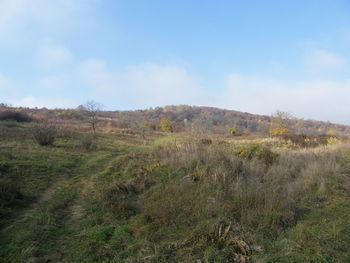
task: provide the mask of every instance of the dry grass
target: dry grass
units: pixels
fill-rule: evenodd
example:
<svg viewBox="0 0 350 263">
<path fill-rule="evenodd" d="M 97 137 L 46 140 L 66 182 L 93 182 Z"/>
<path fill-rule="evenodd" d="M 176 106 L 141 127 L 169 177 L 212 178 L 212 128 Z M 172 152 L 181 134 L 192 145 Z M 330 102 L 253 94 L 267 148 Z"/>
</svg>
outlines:
<svg viewBox="0 0 350 263">
<path fill-rule="evenodd" d="M 243 240 L 251 246 L 263 239 L 275 239 L 287 229 L 292 227 L 309 211 L 315 206 L 322 205 L 329 191 L 329 182 L 334 175 L 341 172 L 339 162 L 345 146 L 341 146 L 294 151 L 281 151 L 279 158 L 267 165 L 257 157 L 246 159 L 233 154 L 230 148 L 193 142 L 186 142 L 181 144 L 168 146 L 158 150 L 158 156 L 161 160 L 162 168 L 168 171 L 168 177 L 162 184 L 158 184 L 139 200 L 140 205 L 143 209 L 141 219 L 134 226 L 139 235 L 145 235 L 153 242 L 181 242 L 185 244 L 175 252 L 180 254 L 187 250 L 195 254 L 199 253 L 198 246 L 204 251 L 213 244 L 208 241 L 208 236 L 214 223 L 223 220 L 233 223 L 244 229 L 250 229 L 251 233 Z M 225 261 L 232 255 L 223 248 L 214 244 L 215 249 L 207 255 L 206 261 L 210 259 L 214 253 L 221 253 Z"/>
<path fill-rule="evenodd" d="M 26 156 L 37 157 L 30 162 L 30 167 L 43 162 L 57 150 L 61 155 L 55 155 L 53 161 L 66 158 L 66 151 L 79 153 L 79 166 L 73 169 L 75 176 L 66 179 L 67 188 L 63 193 L 45 201 L 45 206 L 52 207 L 48 210 L 57 227 L 52 227 L 46 235 L 47 244 L 39 243 L 35 245 L 42 254 L 34 256 L 43 258 L 48 250 L 53 262 L 61 255 L 52 258 L 52 251 L 64 251 L 61 262 L 219 262 L 299 262 L 292 258 L 283 261 L 285 254 L 298 252 L 310 260 L 301 262 L 311 262 L 316 257 L 328 259 L 321 254 L 325 251 L 333 256 L 337 251 L 345 251 L 346 243 L 341 226 L 346 224 L 332 216 L 337 210 L 342 216 L 346 211 L 345 187 L 340 184 L 344 167 L 344 153 L 349 151 L 347 144 L 337 144 L 313 148 L 292 150 L 284 148 L 285 142 L 275 139 L 240 141 L 220 143 L 214 138 L 189 138 L 171 135 L 167 136 L 154 135 L 149 137 L 149 145 L 143 145 L 141 136 L 113 134 L 99 134 L 99 147 L 92 151 L 82 151 L 80 146 L 82 136 L 61 135 L 53 147 L 42 147 L 28 141 Z M 14 255 L 20 251 L 29 251 L 23 258 L 32 256 L 30 240 L 24 233 L 31 232 L 23 224 L 22 235 L 7 237 L 14 241 L 2 251 L 3 255 Z M 48 225 L 45 221 L 48 215 L 45 211 L 33 224 L 40 230 L 33 240 L 41 240 L 42 226 Z M 328 217 L 327 229 L 313 227 L 322 224 L 322 212 L 329 208 Z M 18 144 L 15 152 L 24 152 L 25 146 Z M 4 159 L 6 163 L 19 164 L 19 160 L 12 160 Z M 79 206 L 79 215 L 68 215 Z M 341 261 L 348 255 L 344 252 L 337 262 Z M 11 246 L 16 248 L 11 252 L 5 250 Z M 306 233 L 312 233 L 312 243 Z M 46 165 L 41 170 L 48 172 Z M 307 248 L 298 248 L 299 243 Z M 325 260 L 313 262 L 333 262 Z M 260 261 L 251 261 L 258 257 Z M 321 231 L 321 237 L 316 236 Z"/>
</svg>

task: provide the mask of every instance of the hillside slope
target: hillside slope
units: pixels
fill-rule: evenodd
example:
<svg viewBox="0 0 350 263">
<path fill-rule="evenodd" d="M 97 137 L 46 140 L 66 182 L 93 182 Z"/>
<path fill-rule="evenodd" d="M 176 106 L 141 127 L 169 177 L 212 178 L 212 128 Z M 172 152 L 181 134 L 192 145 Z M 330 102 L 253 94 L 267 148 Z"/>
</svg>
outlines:
<svg viewBox="0 0 350 263">
<path fill-rule="evenodd" d="M 184 131 L 194 134 L 205 134 L 211 133 L 228 134 L 228 130 L 233 127 L 237 130 L 237 134 L 248 135 L 268 135 L 272 119 L 270 116 L 259 115 L 236 111 L 209 107 L 202 107 L 183 105 L 173 106 L 160 107 L 142 110 L 128 111 L 101 111 L 97 114 L 103 119 L 102 126 L 110 126 L 118 128 L 142 130 L 146 129 L 151 130 L 160 130 L 160 123 L 162 119 L 169 119 L 173 131 L 183 132 Z M 330 131 L 336 132 L 340 135 L 350 135 L 350 126 L 319 121 L 292 118 L 290 121 L 291 128 L 294 133 L 319 135 L 328 133 Z M 47 109 L 11 108 L 0 108 L 0 116 L 2 111 L 11 110 L 23 112 L 40 119 L 57 120 L 71 122 L 84 123 L 83 107 L 81 106 L 76 109 L 59 109 L 51 110 Z"/>
</svg>

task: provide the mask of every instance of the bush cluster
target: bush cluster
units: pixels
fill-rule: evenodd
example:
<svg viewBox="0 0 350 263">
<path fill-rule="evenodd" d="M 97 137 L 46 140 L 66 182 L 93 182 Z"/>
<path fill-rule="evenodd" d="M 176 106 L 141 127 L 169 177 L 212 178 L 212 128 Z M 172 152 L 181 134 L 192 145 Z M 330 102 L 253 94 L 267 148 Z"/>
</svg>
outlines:
<svg viewBox="0 0 350 263">
<path fill-rule="evenodd" d="M 95 144 L 93 136 L 91 136 L 85 135 L 80 138 L 80 145 L 83 150 L 87 151 L 91 151 L 95 146 Z"/>
<path fill-rule="evenodd" d="M 44 146 L 53 145 L 54 142 L 57 136 L 57 128 L 55 125 L 46 123 L 40 123 L 42 124 L 38 124 L 33 127 L 33 135 L 34 139 L 39 145 Z"/>
<path fill-rule="evenodd" d="M 12 110 L 5 110 L 0 112 L 0 120 L 5 120 L 21 122 L 30 122 L 34 120 L 27 114 L 26 113 Z"/>
<path fill-rule="evenodd" d="M 287 134 L 283 135 L 277 136 L 283 139 L 291 142 L 295 145 L 299 147 L 304 148 L 315 147 L 328 144 L 328 140 L 335 136 L 325 135 L 314 135 L 296 134 Z"/>
<path fill-rule="evenodd" d="M 276 161 L 279 155 L 275 153 L 268 148 L 261 145 L 255 144 L 251 144 L 253 145 L 241 146 L 234 149 L 234 153 L 235 155 L 245 159 L 251 160 L 254 158 L 256 158 L 262 162 L 267 165 L 271 165 L 274 161 Z"/>
</svg>

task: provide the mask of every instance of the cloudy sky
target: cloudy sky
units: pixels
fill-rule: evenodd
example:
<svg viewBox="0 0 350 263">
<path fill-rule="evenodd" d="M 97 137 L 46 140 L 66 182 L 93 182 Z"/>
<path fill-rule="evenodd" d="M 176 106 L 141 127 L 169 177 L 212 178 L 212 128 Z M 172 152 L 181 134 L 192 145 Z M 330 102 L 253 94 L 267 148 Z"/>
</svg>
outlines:
<svg viewBox="0 0 350 263">
<path fill-rule="evenodd" d="M 103 103 L 106 109 L 117 110 L 136 109 L 175 104 L 206 105 L 261 114 L 270 114 L 279 109 L 300 117 L 350 124 L 350 1 L 344 0 L 194 0 L 0 0 L 0 101 L 17 106 L 40 107 L 74 107 L 91 99 Z"/>
</svg>

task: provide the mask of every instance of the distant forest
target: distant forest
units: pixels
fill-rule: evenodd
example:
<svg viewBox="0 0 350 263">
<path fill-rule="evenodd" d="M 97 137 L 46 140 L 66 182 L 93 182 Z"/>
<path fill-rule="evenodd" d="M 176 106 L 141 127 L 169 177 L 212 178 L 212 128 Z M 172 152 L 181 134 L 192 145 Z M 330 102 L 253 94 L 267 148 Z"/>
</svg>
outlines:
<svg viewBox="0 0 350 263">
<path fill-rule="evenodd" d="M 161 130 L 161 121 L 165 119 L 169 122 L 172 132 L 187 132 L 193 134 L 210 134 L 214 133 L 225 134 L 229 134 L 230 129 L 235 128 L 235 135 L 269 135 L 271 124 L 273 120 L 273 116 L 259 115 L 236 111 L 209 107 L 203 107 L 183 105 L 177 106 L 169 106 L 152 108 L 143 110 L 125 111 L 97 111 L 101 126 L 124 129 L 139 130 Z M 21 108 L 14 108 L 2 104 L 0 107 L 0 112 L 13 111 L 20 112 L 26 114 L 36 120 L 52 120 L 83 123 L 84 117 L 84 107 L 80 106 L 75 109 L 56 109 L 52 110 L 44 108 L 39 109 Z M 290 117 L 289 121 L 290 129 L 294 134 L 301 134 L 320 135 L 333 133 L 339 135 L 350 135 L 350 126 L 321 121 L 307 120 Z"/>
</svg>

